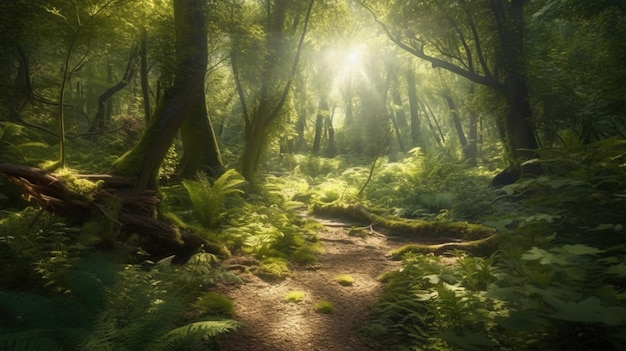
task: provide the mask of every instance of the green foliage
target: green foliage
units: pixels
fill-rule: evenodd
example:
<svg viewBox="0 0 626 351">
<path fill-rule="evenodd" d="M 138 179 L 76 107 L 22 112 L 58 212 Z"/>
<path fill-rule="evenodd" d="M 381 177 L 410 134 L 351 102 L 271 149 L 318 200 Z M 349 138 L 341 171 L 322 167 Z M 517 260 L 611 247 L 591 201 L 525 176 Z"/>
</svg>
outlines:
<svg viewBox="0 0 626 351">
<path fill-rule="evenodd" d="M 186 291 L 181 291 L 180 281 L 172 278 L 181 273 L 164 261 L 149 269 L 138 265 L 120 265 L 101 255 L 93 255 L 79 261 L 65 272 L 63 277 L 67 287 L 65 294 L 49 296 L 22 292 L 0 292 L 0 310 L 5 318 L 0 326 L 0 349 L 36 349 L 109 350 L 179 350 L 210 345 L 217 335 L 234 330 L 238 327 L 238 323 L 231 320 L 218 320 L 208 319 L 192 321 L 182 319 L 189 299 L 197 294 L 199 276 L 195 283 L 181 286 Z M 200 299 L 204 314 L 217 312 L 216 306 L 214 298 Z M 221 314 L 229 307 L 221 301 Z"/>
<path fill-rule="evenodd" d="M 177 170 L 176 168 L 179 162 L 180 162 L 180 158 L 176 150 L 176 145 L 172 144 L 168 150 L 161 165 L 159 173 L 159 179 L 165 184 L 169 184 L 175 176 Z"/>
<path fill-rule="evenodd" d="M 225 296 L 218 293 L 212 292 L 208 292 L 201 296 L 194 304 L 203 314 L 207 314 L 212 316 L 229 317 L 234 317 L 234 307 L 232 301 Z"/>
<path fill-rule="evenodd" d="M 212 320 L 210 321 L 203 321 L 191 323 L 173 330 L 167 333 L 152 346 L 149 350 L 161 350 L 165 351 L 174 350 L 188 350 L 192 345 L 195 347 L 202 347 L 206 343 L 201 341 L 207 338 L 211 339 L 223 334 L 234 331 L 239 327 L 239 323 L 232 320 Z"/>
<path fill-rule="evenodd" d="M 452 336 L 467 335 L 465 341 L 468 346 L 474 344 L 476 349 L 480 347 L 487 348 L 493 342 L 484 342 L 485 336 L 479 336 L 481 332 L 489 331 L 492 327 L 489 321 L 489 313 L 498 314 L 497 309 L 484 299 L 484 293 L 471 287 L 488 285 L 493 279 L 490 274 L 484 274 L 491 259 L 474 258 L 458 253 L 454 259 L 439 256 L 406 254 L 402 270 L 389 274 L 385 278 L 388 285 L 379 303 L 374 309 L 372 323 L 365 327 L 365 331 L 375 332 L 374 338 L 396 338 L 402 343 L 425 349 L 450 349 L 449 340 L 445 336 L 447 332 Z M 486 308 L 492 308 L 492 312 L 488 312 Z M 463 270 L 458 269 L 459 265 Z"/>
<path fill-rule="evenodd" d="M 218 178 L 212 182 L 207 177 L 205 173 L 199 173 L 196 180 L 184 180 L 183 184 L 189 195 L 193 208 L 193 213 L 196 220 L 207 228 L 215 228 L 220 222 L 224 216 L 225 204 L 227 197 L 243 193 L 239 187 L 246 182 L 234 169 L 229 169 Z"/>
<path fill-rule="evenodd" d="M 33 285 L 42 285 L 58 291 L 63 291 L 67 289 L 62 278 L 68 269 L 76 262 L 77 258 L 98 242 L 98 238 L 88 233 L 83 233 L 80 228 L 69 225 L 46 213 L 40 212 L 30 207 L 18 213 L 13 213 L 4 218 L 0 219 L 0 259 L 2 274 L 0 280 L 3 286 L 19 289 Z"/>
<path fill-rule="evenodd" d="M 296 210 L 303 204 L 292 200 L 297 193 L 290 188 L 282 186 L 282 178 L 268 177 L 265 184 L 258 195 L 250 195 L 250 201 L 232 209 L 228 217 L 230 227 L 225 228 L 218 236 L 234 250 L 240 249 L 260 259 L 261 263 L 259 274 L 271 278 L 282 277 L 289 274 L 287 259 L 303 264 L 314 262 L 320 249 L 314 233 L 320 228 L 309 220 L 298 217 Z M 286 181 L 299 187 L 301 184 L 288 177 Z"/>
<path fill-rule="evenodd" d="M 370 170 L 369 166 L 347 168 L 345 171 L 334 170 L 325 174 L 318 171 L 306 174 L 310 177 L 315 177 L 306 195 L 310 205 L 322 205 L 359 202 L 389 209 L 394 214 L 401 217 L 436 219 L 467 215 L 476 209 L 478 204 L 485 204 L 491 201 L 490 194 L 485 190 L 492 173 L 482 168 L 470 168 L 445 153 L 423 153 L 420 148 L 412 149 L 408 156 L 397 162 L 383 161 L 376 166 L 371 180 L 364 189 L 361 196 L 357 199 L 361 187 L 366 183 Z M 300 171 L 309 169 L 300 164 Z"/>
<path fill-rule="evenodd" d="M 522 204 L 532 208 L 533 212 L 525 215 L 514 213 L 508 217 L 513 219 L 517 226 L 516 232 L 523 234 L 529 241 L 529 246 L 534 245 L 534 240 L 538 237 L 545 237 L 555 233 L 563 240 L 573 240 L 591 245 L 603 247 L 620 244 L 623 240 L 622 229 L 625 225 L 622 210 L 624 203 L 624 188 L 626 188 L 626 175 L 623 170 L 623 166 L 626 161 L 626 141 L 617 139 L 606 139 L 599 142 L 578 147 L 571 150 L 540 149 L 541 159 L 528 161 L 539 163 L 547 172 L 541 177 L 521 180 L 502 189 L 506 194 L 522 196 Z"/>
<path fill-rule="evenodd" d="M 364 329 L 376 338 L 397 340 L 399 344 L 421 349 L 512 349 L 521 350 L 554 349 L 581 350 L 596 349 L 619 350 L 626 346 L 626 339 L 621 332 L 626 324 L 626 302 L 624 298 L 623 191 L 626 184 L 623 171 L 625 152 L 622 140 L 608 139 L 594 144 L 573 146 L 569 151 L 540 149 L 541 159 L 528 162 L 538 162 L 546 171 L 542 177 L 525 179 L 501 189 L 504 193 L 520 200 L 504 208 L 516 209 L 507 213 L 496 210 L 497 221 L 484 223 L 498 228 L 501 233 L 500 252 L 495 256 L 488 258 L 471 257 L 457 252 L 453 258 L 406 253 L 402 270 L 385 276 L 387 286 L 381 300 L 374 310 L 372 322 Z"/>
</svg>

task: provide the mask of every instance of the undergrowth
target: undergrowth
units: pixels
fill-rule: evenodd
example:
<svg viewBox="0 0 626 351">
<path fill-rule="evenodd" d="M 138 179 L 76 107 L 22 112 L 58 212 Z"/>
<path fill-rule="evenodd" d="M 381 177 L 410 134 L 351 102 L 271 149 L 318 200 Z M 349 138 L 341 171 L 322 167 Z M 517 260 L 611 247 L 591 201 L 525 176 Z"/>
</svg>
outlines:
<svg viewBox="0 0 626 351">
<path fill-rule="evenodd" d="M 237 329 L 238 323 L 210 310 L 197 317 L 184 318 L 203 289 L 211 286 L 218 280 L 237 278 L 216 268 L 217 257 L 206 253 L 197 253 L 185 265 L 173 266 L 170 258 L 155 263 L 145 260 L 139 264 L 125 264 L 134 256 L 123 247 L 105 252 L 96 249 L 99 240 L 91 233 L 82 231 L 80 227 L 72 227 L 52 216 L 28 209 L 0 219 L 0 249 L 2 253 L 2 289 L 0 293 L 0 350 L 181 350 L 193 347 L 214 347 L 217 335 Z"/>
<path fill-rule="evenodd" d="M 510 211 L 504 213 L 495 206 L 483 216 L 484 223 L 498 229 L 503 237 L 498 253 L 488 258 L 471 257 L 457 252 L 448 257 L 409 253 L 404 256 L 402 269 L 382 277 L 387 286 L 381 299 L 374 309 L 370 323 L 364 327 L 364 334 L 396 344 L 398 350 L 621 350 L 626 348 L 626 339 L 622 331 L 626 325 L 626 286 L 623 206 L 626 198 L 626 175 L 623 171 L 626 160 L 626 149 L 624 140 L 609 139 L 588 145 L 580 145 L 569 150 L 539 149 L 540 159 L 529 161 L 537 163 L 546 171 L 541 177 L 522 180 L 501 189 L 502 205 Z M 513 204 L 506 203 L 507 198 L 515 200 Z"/>
<path fill-rule="evenodd" d="M 255 193 L 246 193 L 244 179 L 235 171 L 230 169 L 214 181 L 201 174 L 194 180 L 183 181 L 185 192 L 179 187 L 164 188 L 166 203 L 170 215 L 179 225 L 189 227 L 210 240 L 226 246 L 229 250 L 251 255 L 258 259 L 260 263 L 257 271 L 260 276 L 271 279 L 284 277 L 290 275 L 290 263 L 309 264 L 314 262 L 321 249 L 315 234 L 319 227 L 314 221 L 302 217 L 298 212 L 305 204 L 292 200 L 300 190 L 306 190 L 306 184 L 298 181 L 294 178 L 279 178 L 271 176 L 266 177 L 265 182 Z"/>
</svg>

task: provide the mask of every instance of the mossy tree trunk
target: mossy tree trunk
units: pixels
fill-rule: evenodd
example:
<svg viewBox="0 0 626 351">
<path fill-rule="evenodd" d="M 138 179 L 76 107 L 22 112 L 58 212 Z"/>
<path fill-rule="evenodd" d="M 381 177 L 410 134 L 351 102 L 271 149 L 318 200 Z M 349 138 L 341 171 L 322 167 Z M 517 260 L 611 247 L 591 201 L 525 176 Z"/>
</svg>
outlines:
<svg viewBox="0 0 626 351">
<path fill-rule="evenodd" d="M 207 65 L 207 52 L 206 48 L 207 36 L 204 18 L 204 2 L 200 0 L 174 0 L 174 14 L 176 37 L 177 64 L 173 86 L 165 95 L 142 137 L 137 144 L 114 164 L 114 174 L 135 178 L 135 191 L 150 189 L 157 189 L 157 179 L 160 166 L 176 134 L 187 119 L 192 118 L 187 127 L 192 127 L 208 121 L 204 101 L 204 78 Z M 212 146 L 205 150 L 195 149 L 204 147 L 192 143 L 190 147 L 197 153 L 208 153 L 219 154 L 215 143 L 211 143 Z M 214 137 L 207 129 L 199 131 L 206 133 L 203 137 L 209 139 Z M 220 157 L 213 157 L 213 161 L 217 162 Z M 194 159 L 191 163 L 200 162 Z"/>
</svg>

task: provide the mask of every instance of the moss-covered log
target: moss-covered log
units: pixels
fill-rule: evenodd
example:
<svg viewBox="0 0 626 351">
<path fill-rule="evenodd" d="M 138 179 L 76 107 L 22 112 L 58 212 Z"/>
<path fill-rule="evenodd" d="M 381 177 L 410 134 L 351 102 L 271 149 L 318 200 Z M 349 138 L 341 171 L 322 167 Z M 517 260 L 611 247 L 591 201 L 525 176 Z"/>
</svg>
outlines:
<svg viewBox="0 0 626 351">
<path fill-rule="evenodd" d="M 134 192 L 128 188 L 134 181 L 121 177 L 102 175 L 87 176 L 83 175 L 75 175 L 76 179 L 98 181 L 98 186 L 93 186 L 94 192 L 88 196 L 75 193 L 65 179 L 35 167 L 7 164 L 0 164 L 0 173 L 3 173 L 22 190 L 24 198 L 29 201 L 34 201 L 44 210 L 79 224 L 98 218 L 103 221 L 113 221 L 121 232 L 138 234 L 142 239 L 144 247 L 149 248 L 150 253 L 156 256 L 178 255 L 186 258 L 202 247 L 221 255 L 223 251 L 192 232 L 180 230 L 163 221 L 153 217 L 160 200 L 156 192 L 148 190 L 140 192 Z M 121 239 L 125 236 L 110 232 L 108 237 L 103 237 L 104 241 Z"/>
<path fill-rule="evenodd" d="M 361 205 L 342 205 L 334 204 L 332 205 L 313 205 L 312 210 L 313 214 L 318 216 L 340 218 L 348 219 L 357 221 L 365 225 L 370 225 L 375 228 L 385 232 L 388 236 L 401 236 L 418 240 L 433 242 L 452 241 L 449 239 L 470 240 L 477 240 L 486 238 L 496 234 L 496 229 L 479 224 L 475 224 L 464 222 L 442 221 L 433 221 L 399 218 L 390 218 L 380 214 L 373 213 Z"/>
<path fill-rule="evenodd" d="M 407 253 L 422 253 L 420 254 L 434 253 L 439 255 L 452 250 L 459 250 L 468 252 L 476 256 L 489 256 L 498 249 L 500 234 L 495 234 L 485 238 L 476 240 L 459 242 L 452 242 L 437 244 L 408 244 L 389 252 L 389 256 L 394 259 L 400 259 Z"/>
</svg>

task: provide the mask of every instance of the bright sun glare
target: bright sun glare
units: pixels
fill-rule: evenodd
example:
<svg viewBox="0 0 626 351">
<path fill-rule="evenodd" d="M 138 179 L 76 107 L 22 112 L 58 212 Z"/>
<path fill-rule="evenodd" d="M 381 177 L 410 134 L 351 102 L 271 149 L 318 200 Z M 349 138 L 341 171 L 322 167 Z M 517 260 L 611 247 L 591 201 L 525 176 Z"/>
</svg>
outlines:
<svg viewBox="0 0 626 351">
<path fill-rule="evenodd" d="M 347 59 L 348 64 L 353 65 L 359 62 L 361 57 L 361 49 L 359 48 L 354 48 L 350 50 L 348 54 Z"/>
</svg>

